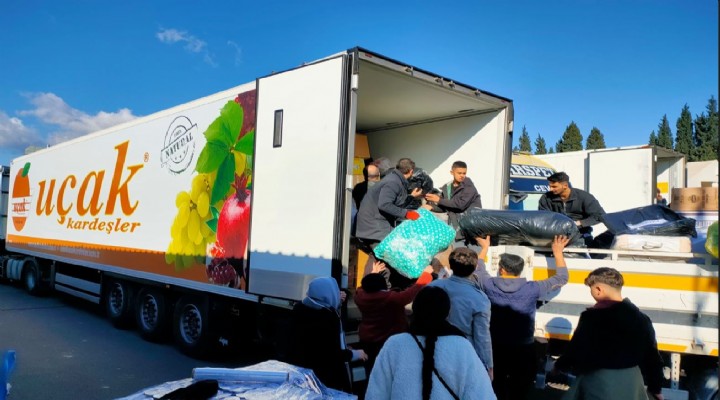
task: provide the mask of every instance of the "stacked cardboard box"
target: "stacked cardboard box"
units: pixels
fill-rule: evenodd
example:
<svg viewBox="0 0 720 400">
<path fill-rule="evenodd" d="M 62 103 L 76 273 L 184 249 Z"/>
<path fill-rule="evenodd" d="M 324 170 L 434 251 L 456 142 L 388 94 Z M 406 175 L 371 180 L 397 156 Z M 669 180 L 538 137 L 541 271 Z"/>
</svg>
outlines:
<svg viewBox="0 0 720 400">
<path fill-rule="evenodd" d="M 718 187 L 696 187 L 694 188 L 674 188 L 671 195 L 670 208 L 676 211 L 718 211 Z"/>
</svg>

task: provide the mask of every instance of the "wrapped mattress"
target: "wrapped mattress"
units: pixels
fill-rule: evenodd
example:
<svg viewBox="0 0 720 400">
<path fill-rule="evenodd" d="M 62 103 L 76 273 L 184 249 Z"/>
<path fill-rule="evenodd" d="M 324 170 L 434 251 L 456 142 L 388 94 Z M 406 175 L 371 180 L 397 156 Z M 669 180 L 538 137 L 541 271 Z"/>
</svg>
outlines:
<svg viewBox="0 0 720 400">
<path fill-rule="evenodd" d="M 666 207 L 657 205 L 648 206 L 630 209 L 618 212 L 605 214 L 603 220 L 609 231 L 616 235 L 629 234 L 636 234 L 662 236 L 688 236 L 697 237 L 696 227 L 696 221 L 691 218 L 687 218 Z"/>
<path fill-rule="evenodd" d="M 583 246 L 579 231 L 574 221 L 565 215 L 549 211 L 497 210 L 488 210 L 477 208 L 472 208 L 462 215 L 459 221 L 460 228 L 467 238 L 490 235 L 501 245 L 527 245 L 541 247 L 551 247 L 554 236 L 559 235 L 569 236 L 571 245 L 577 247 Z"/>
<path fill-rule="evenodd" d="M 663 236 L 632 234 L 623 234 L 615 236 L 611 249 L 620 250 L 645 251 L 651 252 L 674 253 L 691 253 L 691 241 L 689 236 Z"/>
</svg>

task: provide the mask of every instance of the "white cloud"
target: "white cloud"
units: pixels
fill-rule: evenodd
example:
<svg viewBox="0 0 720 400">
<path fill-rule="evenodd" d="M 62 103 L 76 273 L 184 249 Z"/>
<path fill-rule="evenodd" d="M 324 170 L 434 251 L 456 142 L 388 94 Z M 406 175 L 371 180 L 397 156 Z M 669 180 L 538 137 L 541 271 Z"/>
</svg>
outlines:
<svg viewBox="0 0 720 400">
<path fill-rule="evenodd" d="M 33 129 L 31 127 L 25 126 L 22 120 L 16 117 L 11 117 L 6 113 L 0 109 L 0 147 L 8 149 L 12 149 L 19 150 L 31 145 L 36 145 L 42 142 L 37 132 Z"/>
<path fill-rule="evenodd" d="M 212 54 L 208 51 L 206 42 L 184 31 L 180 31 L 176 29 L 161 29 L 156 35 L 157 39 L 164 43 L 171 44 L 180 43 L 184 43 L 184 48 L 191 53 L 203 53 L 203 61 L 215 68 L 217 65 Z"/>
<path fill-rule="evenodd" d="M 49 134 L 46 142 L 51 145 L 72 139 L 86 134 L 104 129 L 136 118 L 128 108 L 121 109 L 116 112 L 109 112 L 101 111 L 94 115 L 89 114 L 71 107 L 63 99 L 52 93 L 26 94 L 34 108 L 29 110 L 20 111 L 18 115 L 35 117 L 42 123 L 57 127 L 57 130 Z"/>
<path fill-rule="evenodd" d="M 242 49 L 236 43 L 232 41 L 228 41 L 227 44 L 235 50 L 235 57 L 234 61 L 236 66 L 238 66 L 242 64 Z"/>
</svg>

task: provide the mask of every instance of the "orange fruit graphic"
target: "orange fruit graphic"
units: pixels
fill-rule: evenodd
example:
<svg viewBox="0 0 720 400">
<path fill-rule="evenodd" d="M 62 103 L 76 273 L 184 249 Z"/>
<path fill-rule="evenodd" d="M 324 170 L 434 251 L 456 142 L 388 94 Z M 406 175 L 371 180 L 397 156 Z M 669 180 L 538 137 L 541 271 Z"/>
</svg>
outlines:
<svg viewBox="0 0 720 400">
<path fill-rule="evenodd" d="M 11 198 L 12 221 L 16 230 L 20 231 L 24 228 L 29 210 L 30 184 L 27 174 L 29 167 L 28 163 L 24 168 L 19 170 L 14 181 L 12 189 Z"/>
</svg>

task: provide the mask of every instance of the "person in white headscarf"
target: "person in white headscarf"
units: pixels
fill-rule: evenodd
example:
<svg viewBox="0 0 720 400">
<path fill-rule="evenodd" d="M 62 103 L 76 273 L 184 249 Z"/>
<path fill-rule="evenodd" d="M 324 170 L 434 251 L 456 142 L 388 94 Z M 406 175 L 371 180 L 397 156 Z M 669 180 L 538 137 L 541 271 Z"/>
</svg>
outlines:
<svg viewBox="0 0 720 400">
<path fill-rule="evenodd" d="M 347 348 L 340 316 L 341 294 L 336 281 L 329 277 L 315 278 L 310 282 L 306 297 L 293 308 L 292 315 L 290 337 L 289 362 L 300 367 L 312 369 L 320 381 L 327 387 L 351 393 L 351 385 L 350 372 L 347 363 L 351 361 L 366 360 L 367 356 L 363 350 L 355 350 Z"/>
</svg>

